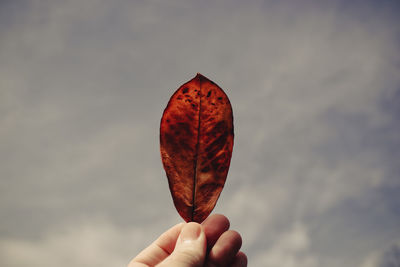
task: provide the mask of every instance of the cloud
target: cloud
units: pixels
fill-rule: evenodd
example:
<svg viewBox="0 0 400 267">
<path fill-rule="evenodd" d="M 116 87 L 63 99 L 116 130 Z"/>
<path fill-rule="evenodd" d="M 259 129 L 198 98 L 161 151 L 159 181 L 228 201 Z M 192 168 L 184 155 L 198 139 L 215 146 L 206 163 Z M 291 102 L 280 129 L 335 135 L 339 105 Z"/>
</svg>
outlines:
<svg viewBox="0 0 400 267">
<path fill-rule="evenodd" d="M 400 265 L 400 242 L 398 241 L 389 246 L 387 244 L 384 249 L 371 252 L 365 260 L 361 267 L 395 267 Z"/>
<path fill-rule="evenodd" d="M 311 267 L 318 266 L 318 259 L 310 253 L 310 239 L 306 229 L 301 223 L 295 223 L 292 228 L 282 234 L 267 251 L 258 254 L 260 255 L 253 260 L 255 261 L 250 263 L 256 266 L 265 266 L 300 267 Z"/>
<path fill-rule="evenodd" d="M 128 258 L 142 249 L 143 243 L 148 242 L 144 232 L 136 228 L 126 229 L 123 231 L 105 220 L 95 220 L 90 222 L 78 222 L 72 225 L 57 228 L 45 233 L 41 238 L 36 240 L 16 239 L 2 239 L 0 243 L 0 253 L 3 266 L 58 266 L 62 267 L 73 266 L 125 266 L 129 262 Z"/>
<path fill-rule="evenodd" d="M 378 253 L 371 253 L 361 266 L 364 267 L 379 267 L 379 262 L 380 258 Z"/>
<path fill-rule="evenodd" d="M 215 211 L 228 215 L 233 228 L 241 232 L 251 264 L 291 266 L 360 266 L 370 252 L 398 240 L 398 200 L 399 132 L 398 19 L 394 11 L 399 7 L 387 2 L 377 5 L 373 2 L 350 4 L 342 0 L 326 3 L 282 1 L 219 2 L 151 1 L 144 3 L 125 1 L 49 2 L 3 4 L 2 19 L 0 56 L 0 195 L 2 264 L 27 265 L 20 253 L 25 253 L 30 263 L 44 266 L 69 261 L 78 265 L 96 266 L 121 264 L 133 256 L 121 243 L 138 251 L 152 240 L 141 233 L 151 233 L 152 237 L 179 220 L 172 203 L 158 153 L 158 130 L 160 117 L 169 97 L 178 86 L 200 72 L 218 83 L 228 94 L 233 105 L 235 121 L 235 147 L 227 183 Z M 73 247 L 73 243 L 84 244 L 83 250 Z"/>
</svg>

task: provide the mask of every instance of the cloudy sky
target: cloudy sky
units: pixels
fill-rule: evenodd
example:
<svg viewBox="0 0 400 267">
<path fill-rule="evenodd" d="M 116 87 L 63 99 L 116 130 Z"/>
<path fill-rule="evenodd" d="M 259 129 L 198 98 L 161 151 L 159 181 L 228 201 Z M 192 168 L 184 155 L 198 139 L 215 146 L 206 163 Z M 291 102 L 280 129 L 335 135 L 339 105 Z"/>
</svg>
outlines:
<svg viewBox="0 0 400 267">
<path fill-rule="evenodd" d="M 173 205 L 159 153 L 159 126 L 161 115 L 172 93 L 183 83 L 201 73 L 220 85 L 230 97 L 235 119 L 235 145 L 228 179 L 214 212 L 225 214 L 243 237 L 243 249 L 249 257 L 249 266 L 284 267 L 389 267 L 395 253 L 400 251 L 400 35 L 399 1 L 161 1 L 96 0 L 80 1 L 9 1 L 0 2 L 0 265 L 6 267 L 81 266 L 96 267 L 125 266 L 129 260 L 165 230 L 181 220 Z"/>
</svg>

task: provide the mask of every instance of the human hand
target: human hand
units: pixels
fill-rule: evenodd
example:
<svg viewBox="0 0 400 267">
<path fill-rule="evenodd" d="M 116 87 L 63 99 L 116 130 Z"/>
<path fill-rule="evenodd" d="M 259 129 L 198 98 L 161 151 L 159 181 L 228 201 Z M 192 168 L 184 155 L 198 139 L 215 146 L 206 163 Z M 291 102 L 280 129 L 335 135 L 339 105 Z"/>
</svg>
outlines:
<svg viewBox="0 0 400 267">
<path fill-rule="evenodd" d="M 148 267 L 152 266 L 169 267 L 216 267 L 220 266 L 229 267 L 247 267 L 247 258 L 245 254 L 239 250 L 242 243 L 241 237 L 239 233 L 232 230 L 228 230 L 230 225 L 229 221 L 224 215 L 215 214 L 207 218 L 201 225 L 193 222 L 187 223 L 181 223 L 176 225 L 165 232 L 148 247 L 141 252 L 129 263 L 128 267 Z"/>
</svg>

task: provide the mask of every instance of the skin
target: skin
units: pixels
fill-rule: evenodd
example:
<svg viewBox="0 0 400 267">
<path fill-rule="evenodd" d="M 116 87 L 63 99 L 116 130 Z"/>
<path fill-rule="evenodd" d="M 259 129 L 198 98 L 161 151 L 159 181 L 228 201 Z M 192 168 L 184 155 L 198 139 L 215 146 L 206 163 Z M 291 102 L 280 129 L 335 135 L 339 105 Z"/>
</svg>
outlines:
<svg viewBox="0 0 400 267">
<path fill-rule="evenodd" d="M 201 244 L 196 254 L 203 255 L 189 261 L 188 263 L 179 266 L 192 267 L 204 266 L 207 267 L 217 267 L 221 266 L 234 267 L 243 267 L 247 266 L 247 257 L 240 249 L 242 242 L 240 234 L 233 230 L 229 230 L 230 225 L 229 221 L 225 216 L 218 214 L 210 215 L 201 225 L 193 222 L 189 223 L 181 223 L 174 226 L 165 232 L 148 247 L 141 252 L 129 263 L 128 267 L 148 267 L 157 265 L 167 267 L 178 266 L 171 255 L 175 249 L 180 235 L 184 227 L 190 225 L 187 229 L 200 232 L 200 236 L 198 240 L 204 240 L 204 247 L 203 249 Z M 204 249 L 206 253 L 198 252 Z"/>
</svg>

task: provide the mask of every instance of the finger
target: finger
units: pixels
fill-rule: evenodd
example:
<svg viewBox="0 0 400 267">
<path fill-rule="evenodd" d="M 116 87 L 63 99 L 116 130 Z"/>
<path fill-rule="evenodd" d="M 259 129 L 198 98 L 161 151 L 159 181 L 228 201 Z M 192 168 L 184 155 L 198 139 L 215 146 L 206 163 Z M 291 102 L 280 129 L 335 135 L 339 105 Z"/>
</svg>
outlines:
<svg viewBox="0 0 400 267">
<path fill-rule="evenodd" d="M 184 225 L 176 243 L 175 249 L 172 254 L 163 261 L 159 266 L 163 266 L 168 267 L 172 266 L 177 267 L 198 267 L 203 266 L 204 261 L 206 256 L 206 237 L 202 226 L 197 223 L 191 222 Z"/>
<path fill-rule="evenodd" d="M 234 261 L 237 254 L 242 244 L 242 240 L 240 234 L 232 230 L 228 230 L 222 234 L 215 244 L 212 248 L 209 254 L 208 261 L 210 264 L 210 266 L 228 266 Z"/>
<path fill-rule="evenodd" d="M 247 265 L 247 258 L 246 254 L 241 251 L 239 251 L 236 255 L 232 264 L 231 267 L 246 267 Z"/>
<path fill-rule="evenodd" d="M 207 246 L 209 250 L 211 249 L 221 235 L 223 233 L 228 230 L 230 226 L 230 222 L 229 221 L 224 215 L 218 214 L 214 214 L 210 216 L 202 223 L 206 235 L 207 241 Z"/>
<path fill-rule="evenodd" d="M 184 223 L 180 223 L 171 228 L 165 232 L 156 240 L 149 246 L 137 255 L 130 263 L 127 267 L 146 266 L 154 266 L 162 261 L 171 254 L 175 247 L 176 242 L 180 233 L 182 229 L 185 224 Z"/>
</svg>

